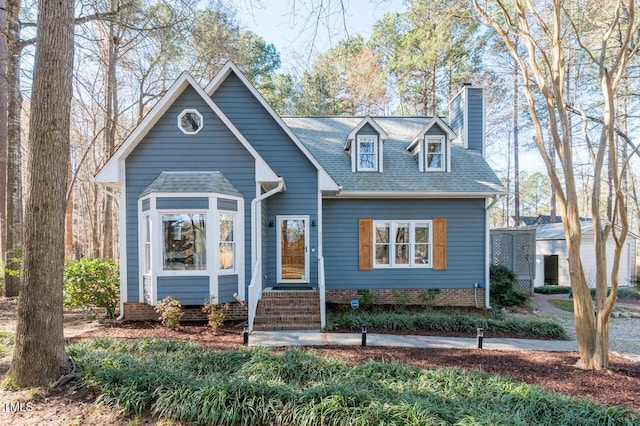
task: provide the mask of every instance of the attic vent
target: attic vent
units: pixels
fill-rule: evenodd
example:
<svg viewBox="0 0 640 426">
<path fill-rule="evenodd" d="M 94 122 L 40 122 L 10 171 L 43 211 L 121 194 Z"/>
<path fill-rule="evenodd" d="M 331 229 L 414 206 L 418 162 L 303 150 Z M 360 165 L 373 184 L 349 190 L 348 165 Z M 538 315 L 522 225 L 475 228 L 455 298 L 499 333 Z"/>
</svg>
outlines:
<svg viewBox="0 0 640 426">
<path fill-rule="evenodd" d="M 183 133 L 188 134 L 196 134 L 202 129 L 203 125 L 203 117 L 197 110 L 193 109 L 185 109 L 179 114 L 178 119 L 178 126 Z"/>
</svg>

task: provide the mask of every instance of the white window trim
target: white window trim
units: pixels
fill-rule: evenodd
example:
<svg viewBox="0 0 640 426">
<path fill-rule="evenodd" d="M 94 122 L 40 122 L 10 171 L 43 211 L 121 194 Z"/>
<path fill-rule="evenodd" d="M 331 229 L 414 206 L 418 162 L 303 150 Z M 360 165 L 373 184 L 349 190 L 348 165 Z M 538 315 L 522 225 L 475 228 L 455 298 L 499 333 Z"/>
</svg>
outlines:
<svg viewBox="0 0 640 426">
<path fill-rule="evenodd" d="M 378 171 L 380 158 L 378 146 L 379 144 L 379 139 L 377 135 L 357 135 L 356 140 L 357 140 L 355 154 L 355 163 L 357 171 Z M 361 167 L 359 159 L 360 155 L 360 148 L 362 140 L 373 140 L 374 150 L 373 154 L 374 158 L 374 166 L 370 168 Z"/>
<path fill-rule="evenodd" d="M 374 220 L 373 225 L 373 243 L 374 247 L 373 254 L 373 265 L 374 269 L 381 269 L 398 268 L 402 269 L 409 268 L 426 268 L 431 269 L 433 264 L 433 225 L 432 220 Z M 409 224 L 409 264 L 396 264 L 395 261 L 395 230 L 398 224 Z M 425 264 L 419 263 L 415 263 L 415 231 L 416 225 L 422 225 L 422 223 L 429 226 L 428 253 L 429 263 Z M 389 225 L 389 264 L 376 264 L 376 257 L 377 247 L 376 228 L 381 225 Z"/>
<path fill-rule="evenodd" d="M 190 135 L 194 135 L 200 132 L 204 126 L 204 119 L 201 113 L 195 109 L 185 109 L 178 115 L 177 120 L 177 125 L 180 130 L 185 134 Z M 199 128 L 195 131 L 188 131 L 182 127 L 182 123 L 181 120 L 183 116 L 188 113 L 192 113 L 195 114 L 200 117 L 201 124 Z"/>
<path fill-rule="evenodd" d="M 218 210 L 217 213 L 217 219 L 216 223 L 217 227 L 217 237 L 218 241 L 217 246 L 218 253 L 219 253 L 221 241 L 219 232 L 220 226 L 220 220 L 222 215 L 231 215 L 233 219 L 233 256 L 232 263 L 233 267 L 230 269 L 219 269 L 219 258 L 218 261 L 218 275 L 237 275 L 238 244 L 238 215 L 236 211 Z"/>
<path fill-rule="evenodd" d="M 425 135 L 424 140 L 424 145 L 423 156 L 422 160 L 424 165 L 424 172 L 436 172 L 445 171 L 447 167 L 448 156 L 448 152 L 446 144 L 446 139 L 444 135 Z M 427 163 L 428 154 L 428 143 L 441 143 L 441 167 L 437 168 L 430 168 Z"/>
</svg>

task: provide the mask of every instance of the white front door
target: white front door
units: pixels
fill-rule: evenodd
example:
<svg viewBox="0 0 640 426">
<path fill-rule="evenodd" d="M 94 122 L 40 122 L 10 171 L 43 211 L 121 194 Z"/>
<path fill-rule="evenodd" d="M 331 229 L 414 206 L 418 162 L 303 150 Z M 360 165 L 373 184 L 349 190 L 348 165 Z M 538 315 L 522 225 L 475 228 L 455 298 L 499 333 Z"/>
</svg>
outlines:
<svg viewBox="0 0 640 426">
<path fill-rule="evenodd" d="M 277 216 L 277 275 L 278 283 L 309 283 L 309 221 L 308 216 Z"/>
</svg>

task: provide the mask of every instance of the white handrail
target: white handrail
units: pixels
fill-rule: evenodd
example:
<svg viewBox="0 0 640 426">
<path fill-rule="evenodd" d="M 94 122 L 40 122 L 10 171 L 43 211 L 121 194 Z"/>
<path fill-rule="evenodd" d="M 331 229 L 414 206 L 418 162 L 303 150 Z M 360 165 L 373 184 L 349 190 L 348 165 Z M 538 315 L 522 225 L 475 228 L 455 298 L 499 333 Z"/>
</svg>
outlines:
<svg viewBox="0 0 640 426">
<path fill-rule="evenodd" d="M 325 282 L 324 259 L 321 255 L 318 258 L 318 280 L 320 303 L 320 310 L 321 324 L 321 328 L 325 328 L 326 324 L 325 290 Z"/>
<path fill-rule="evenodd" d="M 257 305 L 262 296 L 262 274 L 261 263 L 259 259 L 255 264 L 252 273 L 250 284 L 248 288 L 248 320 L 249 330 L 252 331 L 255 318 L 257 310 Z"/>
</svg>

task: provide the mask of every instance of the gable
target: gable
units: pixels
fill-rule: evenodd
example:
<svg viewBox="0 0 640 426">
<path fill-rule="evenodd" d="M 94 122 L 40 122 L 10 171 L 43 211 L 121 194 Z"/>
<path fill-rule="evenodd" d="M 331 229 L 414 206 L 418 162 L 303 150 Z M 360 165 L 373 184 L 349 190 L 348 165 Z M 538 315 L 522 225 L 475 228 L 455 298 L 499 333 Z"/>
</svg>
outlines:
<svg viewBox="0 0 640 426">
<path fill-rule="evenodd" d="M 178 132 L 187 137 L 198 136 L 194 134 L 187 134 L 178 127 L 178 118 L 184 110 L 199 104 L 201 109 L 200 114 L 211 113 L 225 126 L 244 147 L 255 160 L 256 181 L 265 182 L 276 182 L 279 178 L 246 139 L 224 114 L 220 108 L 205 94 L 203 90 L 187 72 L 183 72 L 160 100 L 145 117 L 96 175 L 93 180 L 99 184 L 119 186 L 125 182 L 125 161 L 143 139 L 151 132 L 158 132 L 165 131 L 173 134 Z M 192 97 L 189 105 L 178 112 L 174 111 L 172 116 L 162 122 L 170 123 L 173 116 L 173 124 L 163 124 L 156 128 L 167 112 L 181 106 L 174 103 L 186 93 Z"/>
<path fill-rule="evenodd" d="M 281 171 L 287 168 L 285 163 L 295 161 L 299 167 L 306 163 L 308 169 L 314 169 L 318 172 L 319 189 L 335 191 L 339 189 L 337 184 L 308 149 L 288 127 L 282 119 L 267 103 L 264 99 L 250 83 L 233 62 L 229 61 L 218 73 L 207 87 L 206 91 L 216 103 L 264 157 L 279 175 L 286 177 Z"/>
</svg>

